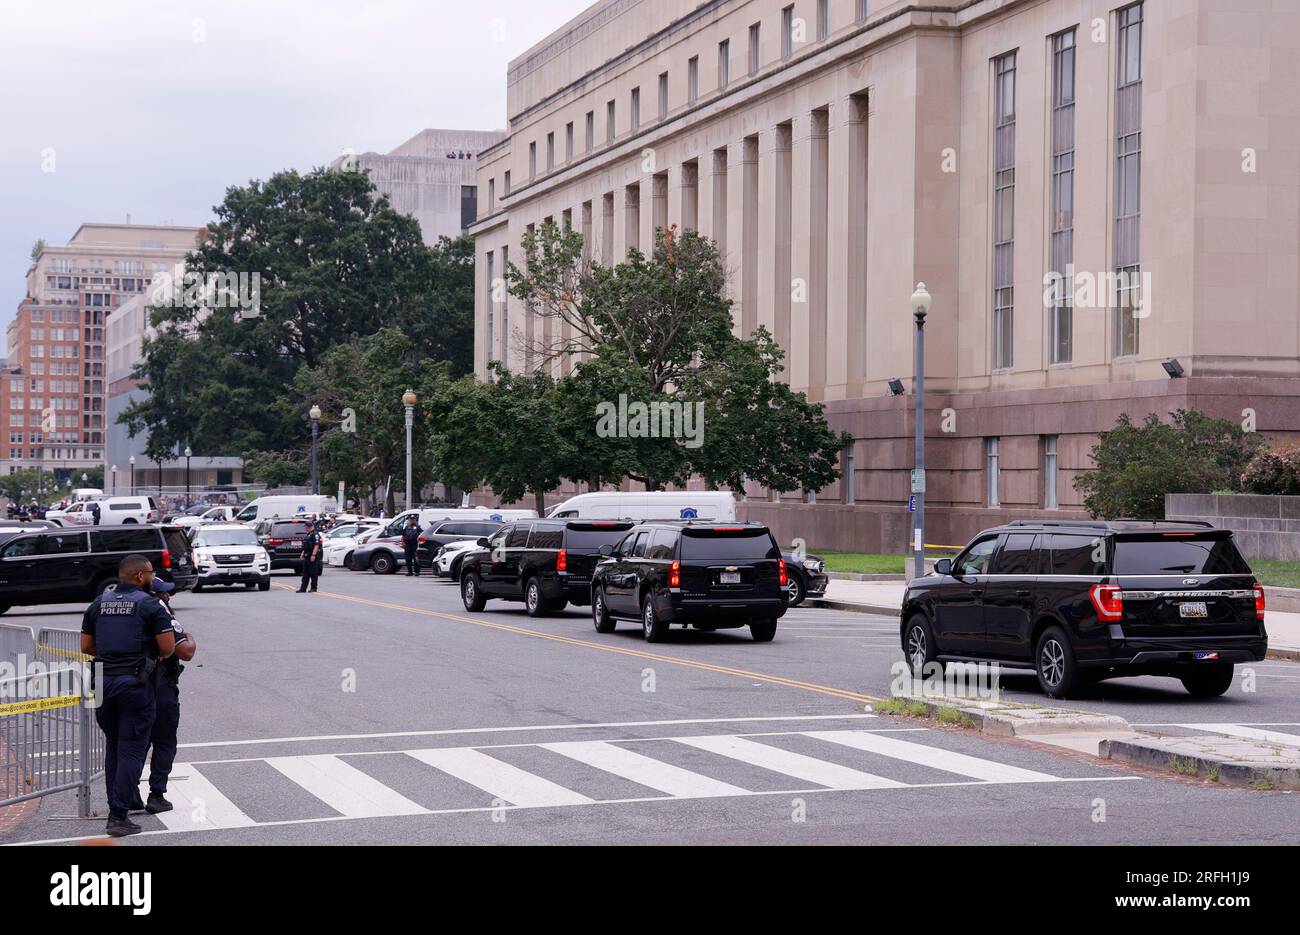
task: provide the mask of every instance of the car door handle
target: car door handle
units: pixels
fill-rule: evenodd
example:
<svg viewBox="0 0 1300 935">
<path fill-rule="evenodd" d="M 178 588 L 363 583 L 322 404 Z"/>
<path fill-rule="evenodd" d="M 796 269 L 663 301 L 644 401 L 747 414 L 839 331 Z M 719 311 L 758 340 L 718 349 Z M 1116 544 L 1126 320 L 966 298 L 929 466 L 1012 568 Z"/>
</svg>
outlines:
<svg viewBox="0 0 1300 935">
<path fill-rule="evenodd" d="M 1017 597 L 1029 597 L 1032 593 L 1028 590 L 1018 590 L 1015 592 Z"/>
</svg>

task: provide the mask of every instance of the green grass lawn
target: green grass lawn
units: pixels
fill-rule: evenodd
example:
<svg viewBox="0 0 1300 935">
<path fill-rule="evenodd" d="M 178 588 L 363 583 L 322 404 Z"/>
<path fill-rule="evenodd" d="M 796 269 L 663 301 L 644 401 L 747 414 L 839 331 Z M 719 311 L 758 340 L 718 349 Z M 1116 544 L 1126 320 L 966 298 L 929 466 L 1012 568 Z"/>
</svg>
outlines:
<svg viewBox="0 0 1300 935">
<path fill-rule="evenodd" d="M 827 572 L 874 574 L 903 574 L 905 561 L 910 563 L 911 559 L 900 554 L 883 554 L 829 551 L 809 547 L 807 553 L 824 558 Z M 937 556 L 926 556 L 932 559 Z"/>
<path fill-rule="evenodd" d="M 1250 560 L 1249 563 L 1256 576 L 1264 585 L 1276 587 L 1300 588 L 1300 563 L 1275 560 Z"/>
</svg>

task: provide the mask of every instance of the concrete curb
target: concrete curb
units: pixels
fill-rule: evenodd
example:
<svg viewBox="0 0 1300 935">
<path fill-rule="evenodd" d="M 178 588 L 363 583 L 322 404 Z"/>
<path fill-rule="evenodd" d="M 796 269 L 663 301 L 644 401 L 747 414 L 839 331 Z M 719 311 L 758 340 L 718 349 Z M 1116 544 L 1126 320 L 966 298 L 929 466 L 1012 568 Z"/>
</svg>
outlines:
<svg viewBox="0 0 1300 935">
<path fill-rule="evenodd" d="M 1102 731 L 1131 731 L 1128 722 L 1116 716 L 1042 706 L 986 701 L 975 701 L 970 699 L 923 695 L 915 697 L 900 696 L 901 700 L 918 702 L 926 707 L 927 716 L 935 717 L 941 709 L 958 712 L 971 722 L 971 726 L 986 734 L 1005 737 L 1028 737 L 1077 731 L 1097 732 Z"/>
<path fill-rule="evenodd" d="M 1105 739 L 1100 742 L 1099 757 L 1220 782 L 1228 785 L 1253 788 L 1283 788 L 1300 789 L 1300 766 L 1272 765 L 1266 763 L 1252 764 L 1207 752 L 1187 750 L 1188 743 L 1206 739 L 1202 737 L 1168 738 L 1153 736 L 1149 739 L 1135 740 Z"/>
</svg>

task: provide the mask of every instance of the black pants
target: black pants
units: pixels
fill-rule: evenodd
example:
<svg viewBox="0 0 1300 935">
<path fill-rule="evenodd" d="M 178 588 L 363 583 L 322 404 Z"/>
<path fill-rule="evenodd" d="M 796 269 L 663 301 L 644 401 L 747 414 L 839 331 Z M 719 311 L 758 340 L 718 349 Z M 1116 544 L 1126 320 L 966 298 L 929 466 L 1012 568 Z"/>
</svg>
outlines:
<svg viewBox="0 0 1300 935">
<path fill-rule="evenodd" d="M 105 785 L 111 816 L 127 817 L 130 805 L 138 795 L 138 786 L 150 740 L 156 713 L 155 688 L 152 679 L 143 685 L 133 676 L 107 676 L 103 687 L 100 705 L 96 712 L 96 719 L 105 736 Z"/>
<path fill-rule="evenodd" d="M 420 568 L 418 560 L 418 545 L 414 546 L 404 546 L 404 552 L 407 574 L 410 575 L 414 574 L 418 576 L 420 573 Z"/>
<path fill-rule="evenodd" d="M 151 747 L 149 785 L 150 793 L 164 794 L 177 751 L 177 736 L 180 713 L 178 682 L 159 674 L 156 678 L 156 714 L 150 738 Z"/>
<path fill-rule="evenodd" d="M 318 579 L 321 572 L 320 561 L 316 561 L 304 560 L 303 564 L 300 590 L 317 590 L 318 584 Z"/>
</svg>

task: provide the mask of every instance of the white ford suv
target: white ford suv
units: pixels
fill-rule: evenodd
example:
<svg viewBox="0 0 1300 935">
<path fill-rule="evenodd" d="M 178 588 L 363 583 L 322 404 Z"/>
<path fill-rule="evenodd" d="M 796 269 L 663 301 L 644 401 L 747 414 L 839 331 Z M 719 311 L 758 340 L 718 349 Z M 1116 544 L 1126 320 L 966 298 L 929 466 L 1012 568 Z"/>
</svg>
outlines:
<svg viewBox="0 0 1300 935">
<path fill-rule="evenodd" d="M 262 591 L 270 590 L 271 559 L 265 549 L 259 545 L 254 528 L 243 524 L 213 524 L 197 526 L 192 542 L 198 578 L 193 590 L 197 592 L 210 585 L 229 585 L 242 584 L 250 590 L 255 586 Z"/>
</svg>

